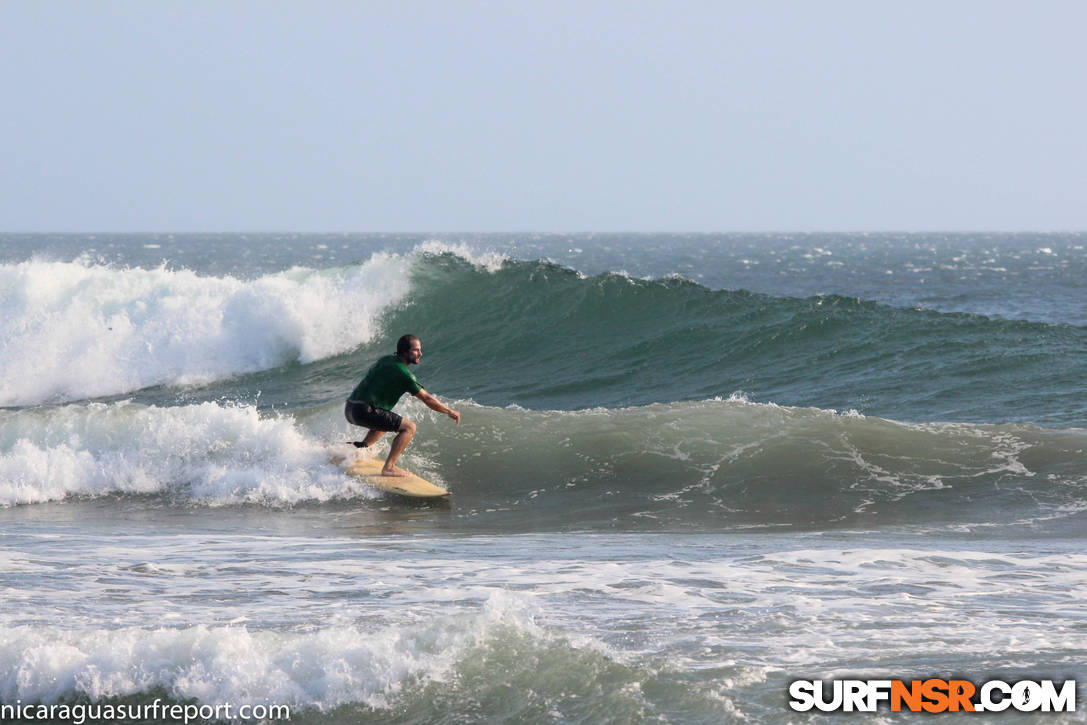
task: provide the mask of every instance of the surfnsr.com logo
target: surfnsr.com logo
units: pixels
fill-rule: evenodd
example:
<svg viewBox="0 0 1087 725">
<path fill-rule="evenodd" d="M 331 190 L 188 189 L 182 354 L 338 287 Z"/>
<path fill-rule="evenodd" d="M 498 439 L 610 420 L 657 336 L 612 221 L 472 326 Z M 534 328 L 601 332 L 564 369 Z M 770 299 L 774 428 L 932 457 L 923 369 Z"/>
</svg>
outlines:
<svg viewBox="0 0 1087 725">
<path fill-rule="evenodd" d="M 814 709 L 825 712 L 876 712 L 882 705 L 894 712 L 904 711 L 931 713 L 956 712 L 1000 712 L 1010 710 L 1021 712 L 1074 712 L 1076 708 L 1076 681 L 1070 680 L 1058 683 L 1052 680 L 1024 680 L 1011 683 L 998 680 L 987 681 L 979 686 L 967 680 L 933 679 L 922 680 L 834 680 L 827 682 L 815 680 L 798 680 L 791 683 L 789 689 L 789 705 L 794 711 L 805 712 Z"/>
</svg>

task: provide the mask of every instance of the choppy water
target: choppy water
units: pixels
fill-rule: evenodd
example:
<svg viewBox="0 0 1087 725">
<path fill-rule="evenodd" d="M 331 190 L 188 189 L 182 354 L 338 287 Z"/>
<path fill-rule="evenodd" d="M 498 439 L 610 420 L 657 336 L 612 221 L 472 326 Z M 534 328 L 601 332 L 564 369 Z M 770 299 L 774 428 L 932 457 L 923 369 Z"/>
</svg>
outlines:
<svg viewBox="0 0 1087 725">
<path fill-rule="evenodd" d="M 181 702 L 291 704 L 294 722 L 789 722 L 788 681 L 841 676 L 1087 679 L 1083 589 L 1087 525 L 1087 235 L 825 235 L 502 236 L 266 235 L 0 236 L 0 545 L 0 702 L 139 702 L 158 696 Z M 337 445 L 354 436 L 341 403 L 367 366 L 405 331 L 423 338 L 423 385 L 462 411 L 460 427 L 409 399 L 398 409 L 421 423 L 403 464 L 452 490 L 450 501 L 423 505 L 375 493 L 328 462 Z"/>
</svg>

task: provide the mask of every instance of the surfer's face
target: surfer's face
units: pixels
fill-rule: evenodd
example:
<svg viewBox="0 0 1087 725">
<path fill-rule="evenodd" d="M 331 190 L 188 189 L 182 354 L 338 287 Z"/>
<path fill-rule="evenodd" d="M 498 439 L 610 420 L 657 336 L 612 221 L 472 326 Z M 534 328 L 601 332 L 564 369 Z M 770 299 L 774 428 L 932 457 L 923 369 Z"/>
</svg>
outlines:
<svg viewBox="0 0 1087 725">
<path fill-rule="evenodd" d="M 417 364 L 420 362 L 422 354 L 421 349 L 421 344 L 419 341 L 415 341 L 411 344 L 411 348 L 406 352 L 407 364 Z"/>
</svg>

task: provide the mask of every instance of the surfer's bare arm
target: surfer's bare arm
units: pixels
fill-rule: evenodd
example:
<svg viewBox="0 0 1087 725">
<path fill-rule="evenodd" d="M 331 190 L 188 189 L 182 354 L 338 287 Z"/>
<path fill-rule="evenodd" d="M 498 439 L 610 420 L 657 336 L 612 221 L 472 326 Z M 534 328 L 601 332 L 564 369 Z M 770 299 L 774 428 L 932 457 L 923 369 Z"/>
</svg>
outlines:
<svg viewBox="0 0 1087 725">
<path fill-rule="evenodd" d="M 460 413 L 446 406 L 442 403 L 434 396 L 424 389 L 415 395 L 417 398 L 434 411 L 450 416 L 458 425 L 460 418 Z"/>
</svg>

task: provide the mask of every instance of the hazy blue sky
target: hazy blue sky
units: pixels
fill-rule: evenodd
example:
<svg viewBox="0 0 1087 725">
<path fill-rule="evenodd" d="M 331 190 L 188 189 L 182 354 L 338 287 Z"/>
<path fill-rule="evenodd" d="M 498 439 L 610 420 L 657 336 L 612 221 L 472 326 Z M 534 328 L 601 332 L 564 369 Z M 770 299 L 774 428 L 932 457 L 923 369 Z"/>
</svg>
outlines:
<svg viewBox="0 0 1087 725">
<path fill-rule="evenodd" d="M 260 2 L 0 0 L 0 231 L 524 231 L 1087 230 L 1087 2 L 934 2 L 518 1 Z"/>
</svg>

